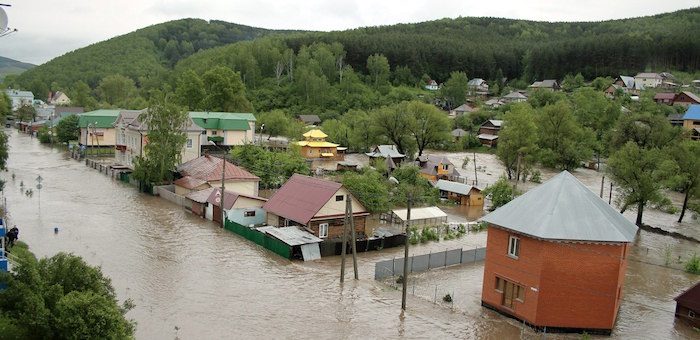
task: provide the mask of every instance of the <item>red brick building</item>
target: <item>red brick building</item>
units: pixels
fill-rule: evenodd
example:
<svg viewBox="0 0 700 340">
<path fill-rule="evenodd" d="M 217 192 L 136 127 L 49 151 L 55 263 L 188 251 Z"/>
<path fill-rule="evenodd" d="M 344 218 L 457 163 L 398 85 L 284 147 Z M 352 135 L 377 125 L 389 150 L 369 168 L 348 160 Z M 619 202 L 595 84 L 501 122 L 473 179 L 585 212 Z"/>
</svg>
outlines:
<svg viewBox="0 0 700 340">
<path fill-rule="evenodd" d="M 622 299 L 629 244 L 636 235 L 637 227 L 578 181 L 569 172 L 565 171 L 481 219 L 489 224 L 482 296 L 482 305 L 538 328 L 547 327 L 547 331 L 580 332 L 611 334 Z"/>
</svg>

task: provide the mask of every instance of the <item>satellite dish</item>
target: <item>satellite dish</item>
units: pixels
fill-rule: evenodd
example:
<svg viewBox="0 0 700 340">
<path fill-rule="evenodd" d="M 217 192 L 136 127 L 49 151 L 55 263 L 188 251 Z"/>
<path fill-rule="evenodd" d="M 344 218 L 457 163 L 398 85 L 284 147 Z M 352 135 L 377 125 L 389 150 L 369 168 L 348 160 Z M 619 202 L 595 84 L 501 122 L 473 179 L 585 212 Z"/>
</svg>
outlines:
<svg viewBox="0 0 700 340">
<path fill-rule="evenodd" d="M 0 33 L 6 31 L 7 29 L 8 22 L 8 18 L 6 13 L 2 7 L 0 7 Z"/>
</svg>

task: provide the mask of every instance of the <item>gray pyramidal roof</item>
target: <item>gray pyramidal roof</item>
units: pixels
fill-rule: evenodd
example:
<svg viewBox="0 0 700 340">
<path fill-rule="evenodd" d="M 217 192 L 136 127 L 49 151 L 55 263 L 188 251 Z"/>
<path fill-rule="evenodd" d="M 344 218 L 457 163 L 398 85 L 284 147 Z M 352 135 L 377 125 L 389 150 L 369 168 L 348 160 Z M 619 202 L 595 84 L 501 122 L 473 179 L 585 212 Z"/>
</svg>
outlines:
<svg viewBox="0 0 700 340">
<path fill-rule="evenodd" d="M 592 192 L 567 171 L 563 171 L 541 185 L 520 196 L 480 219 L 492 224 L 521 233 L 544 239 L 580 241 L 615 242 L 633 242 L 638 227 L 628 220 L 607 203 Z"/>
</svg>

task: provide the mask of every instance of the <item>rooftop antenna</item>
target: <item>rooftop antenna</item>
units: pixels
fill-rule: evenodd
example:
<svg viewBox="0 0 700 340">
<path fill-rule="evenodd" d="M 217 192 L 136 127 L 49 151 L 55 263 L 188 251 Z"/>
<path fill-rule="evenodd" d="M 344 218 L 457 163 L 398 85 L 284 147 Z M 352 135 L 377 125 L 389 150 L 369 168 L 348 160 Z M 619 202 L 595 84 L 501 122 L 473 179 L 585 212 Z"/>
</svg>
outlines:
<svg viewBox="0 0 700 340">
<path fill-rule="evenodd" d="M 6 4 L 0 4 L 0 37 L 2 37 L 18 31 L 16 28 L 14 29 L 8 27 L 8 19 L 7 15 L 2 6 L 10 7 L 12 5 Z"/>
</svg>

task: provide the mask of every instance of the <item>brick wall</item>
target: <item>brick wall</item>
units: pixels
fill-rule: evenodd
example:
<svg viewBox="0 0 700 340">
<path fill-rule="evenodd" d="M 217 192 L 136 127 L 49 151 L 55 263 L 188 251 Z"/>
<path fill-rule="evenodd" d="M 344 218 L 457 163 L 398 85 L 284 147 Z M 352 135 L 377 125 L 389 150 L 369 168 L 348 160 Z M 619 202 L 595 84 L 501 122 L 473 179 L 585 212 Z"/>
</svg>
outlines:
<svg viewBox="0 0 700 340">
<path fill-rule="evenodd" d="M 568 328 L 612 329 L 621 302 L 628 245 L 624 244 L 595 244 L 543 241 L 523 235 L 517 235 L 520 239 L 520 249 L 519 258 L 515 259 L 507 255 L 509 238 L 513 234 L 506 230 L 490 225 L 487 242 L 487 253 L 484 272 L 484 286 L 482 290 L 482 301 L 504 312 L 537 326 Z M 513 310 L 502 306 L 503 294 L 495 290 L 496 277 L 500 277 L 523 286 L 525 290 L 524 301 L 514 301 Z"/>
<path fill-rule="evenodd" d="M 338 238 L 342 237 L 343 227 L 343 219 L 341 216 L 340 218 L 328 220 L 318 221 L 314 221 L 310 222 L 309 228 L 313 231 L 314 235 L 319 236 L 319 223 L 329 223 L 328 234 L 327 240 L 328 239 Z M 365 226 L 366 216 L 355 216 L 354 219 L 356 237 L 361 238 L 365 237 Z M 350 236 L 350 227 L 348 224 L 348 236 Z"/>
</svg>

